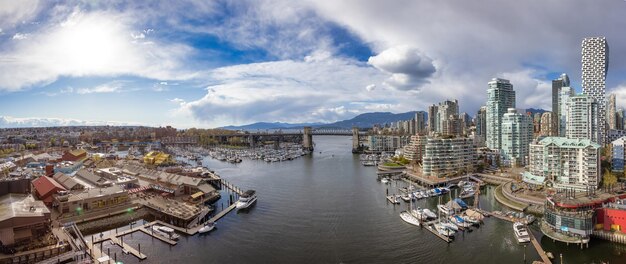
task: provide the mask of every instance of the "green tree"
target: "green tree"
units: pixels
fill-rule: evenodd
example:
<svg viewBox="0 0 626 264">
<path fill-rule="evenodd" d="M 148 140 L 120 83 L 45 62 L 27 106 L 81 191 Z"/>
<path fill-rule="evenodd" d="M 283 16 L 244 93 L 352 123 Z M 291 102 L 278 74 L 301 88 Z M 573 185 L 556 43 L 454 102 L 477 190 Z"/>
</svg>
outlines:
<svg viewBox="0 0 626 264">
<path fill-rule="evenodd" d="M 605 172 L 603 178 L 603 185 L 606 189 L 610 191 L 612 188 L 617 182 L 617 178 L 609 169 L 605 169 Z"/>
</svg>

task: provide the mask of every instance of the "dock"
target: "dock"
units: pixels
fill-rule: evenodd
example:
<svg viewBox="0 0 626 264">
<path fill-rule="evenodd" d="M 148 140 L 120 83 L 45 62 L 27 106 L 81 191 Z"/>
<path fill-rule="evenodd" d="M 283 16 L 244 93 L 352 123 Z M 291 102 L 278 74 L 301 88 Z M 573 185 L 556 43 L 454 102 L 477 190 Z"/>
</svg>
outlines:
<svg viewBox="0 0 626 264">
<path fill-rule="evenodd" d="M 528 230 L 530 231 L 528 232 L 531 239 L 531 242 L 535 248 L 537 252 L 540 256 L 544 264 L 550 264 L 552 263 L 550 259 L 542 248 L 540 244 L 536 239 L 533 234 L 532 231 Z"/>
<path fill-rule="evenodd" d="M 145 260 L 147 257 L 146 255 L 140 252 L 134 248 L 130 246 L 126 243 L 122 243 L 117 237 L 111 237 L 111 241 L 126 250 L 131 254 L 141 260 Z"/>
<path fill-rule="evenodd" d="M 427 225 L 427 223 L 436 222 L 437 220 L 429 222 L 423 224 L 424 227 L 425 225 L 425 229 L 429 231 L 446 242 L 447 243 L 453 242 L 451 241 L 453 240 L 448 237 L 442 235 L 435 229 L 433 225 Z"/>
<path fill-rule="evenodd" d="M 387 198 L 387 199 L 390 203 L 395 204 L 400 204 L 400 202 L 398 201 L 396 201 L 396 195 L 390 195 L 385 197 Z"/>
<path fill-rule="evenodd" d="M 175 241 L 157 234 L 155 234 L 151 231 L 144 228 L 145 227 L 141 227 L 137 229 L 144 233 L 160 240 L 170 245 L 175 245 L 178 243 Z"/>
</svg>

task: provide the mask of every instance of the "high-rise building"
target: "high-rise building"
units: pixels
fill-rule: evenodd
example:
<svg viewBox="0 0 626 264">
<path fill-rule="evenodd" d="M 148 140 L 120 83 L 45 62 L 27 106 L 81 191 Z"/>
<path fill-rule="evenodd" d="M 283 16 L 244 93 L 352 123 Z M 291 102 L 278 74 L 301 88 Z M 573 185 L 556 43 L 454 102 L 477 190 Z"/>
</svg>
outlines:
<svg viewBox="0 0 626 264">
<path fill-rule="evenodd" d="M 606 114 L 607 121 L 607 125 L 608 129 L 617 129 L 616 116 L 616 95 L 614 94 L 610 94 L 609 97 L 607 109 L 607 116 Z"/>
<path fill-rule="evenodd" d="M 605 141 L 606 115 L 605 97 L 606 75 L 608 70 L 609 54 L 609 48 L 605 37 L 593 37 L 583 39 L 582 44 L 582 92 L 595 100 L 598 107 L 597 116 L 598 122 L 594 125 L 597 125 L 598 137 L 593 141 L 602 145 Z"/>
<path fill-rule="evenodd" d="M 487 91 L 488 95 L 486 107 L 486 126 L 487 130 L 486 137 L 486 145 L 488 148 L 496 150 L 501 148 L 501 128 L 502 118 L 509 108 L 515 108 L 515 92 L 512 85 L 509 80 L 495 78 L 487 84 L 489 87 Z"/>
<path fill-rule="evenodd" d="M 559 125 L 558 132 L 559 132 L 558 136 L 562 137 L 566 137 L 567 125 L 567 118 L 569 110 L 568 105 L 569 98 L 576 95 L 574 89 L 569 86 L 566 86 L 561 88 L 559 99 L 560 100 L 558 108 L 559 108 L 558 127 Z"/>
<path fill-rule="evenodd" d="M 436 125 L 438 110 L 438 106 L 434 104 L 428 107 L 428 129 L 430 133 L 433 133 L 437 131 L 437 125 Z"/>
<path fill-rule="evenodd" d="M 595 142 L 599 142 L 599 133 L 598 128 L 600 127 L 598 123 L 599 119 L 598 111 L 599 107 L 594 98 L 583 94 L 570 97 L 568 104 L 568 109 L 567 124 L 566 137 L 570 139 L 589 139 Z"/>
<path fill-rule="evenodd" d="M 457 100 L 448 100 L 441 102 L 437 105 L 432 104 L 429 108 L 429 129 L 431 134 L 446 135 L 459 135 L 463 133 L 461 122 L 459 116 L 459 108 Z"/>
<path fill-rule="evenodd" d="M 619 130 L 623 130 L 624 128 L 624 110 L 621 108 L 617 110 L 616 115 L 616 129 Z"/>
<path fill-rule="evenodd" d="M 533 138 L 533 124 L 530 116 L 523 113 L 519 113 L 515 108 L 509 108 L 507 113 L 503 115 L 501 128 L 502 136 L 502 157 L 513 166 L 524 166 L 526 163 L 526 159 L 528 155 L 528 147 Z"/>
<path fill-rule="evenodd" d="M 481 106 L 477 113 L 475 124 L 476 128 L 476 136 L 475 141 L 477 144 L 477 146 L 483 147 L 486 141 L 486 106 Z"/>
<path fill-rule="evenodd" d="M 533 116 L 533 124 L 534 128 L 533 131 L 535 134 L 539 134 L 541 133 L 542 125 L 542 114 L 540 113 L 535 113 Z"/>
<path fill-rule="evenodd" d="M 553 131 L 552 125 L 554 124 L 552 120 L 553 116 L 554 117 L 553 113 L 549 112 L 544 112 L 541 116 L 541 128 L 540 135 L 543 136 L 550 136 Z"/>
<path fill-rule="evenodd" d="M 523 181 L 535 184 L 542 184 L 547 181 L 553 182 L 555 187 L 559 189 L 568 189 L 572 188 L 581 191 L 586 191 L 590 187 L 597 188 L 600 180 L 600 145 L 588 139 L 569 139 L 561 137 L 547 137 L 538 142 L 530 144 L 529 164 L 527 167 L 527 171 L 523 173 Z"/>
<path fill-rule="evenodd" d="M 551 136 L 555 136 L 559 134 L 560 125 L 560 119 L 562 115 L 560 112 L 561 92 L 563 87 L 569 87 L 570 82 L 567 74 L 563 73 L 560 77 L 552 81 L 552 113 L 553 117 L 551 119 L 553 123 L 551 126 L 552 131 L 550 133 Z"/>
<path fill-rule="evenodd" d="M 425 134 L 426 132 L 426 126 L 427 122 L 425 114 L 423 111 L 418 111 L 415 115 L 415 126 L 416 134 Z"/>
</svg>

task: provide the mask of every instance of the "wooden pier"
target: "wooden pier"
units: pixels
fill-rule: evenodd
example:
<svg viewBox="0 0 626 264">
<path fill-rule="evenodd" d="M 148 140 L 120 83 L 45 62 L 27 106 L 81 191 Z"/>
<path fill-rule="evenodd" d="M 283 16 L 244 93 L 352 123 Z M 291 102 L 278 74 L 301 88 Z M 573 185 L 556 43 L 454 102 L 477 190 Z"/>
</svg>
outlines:
<svg viewBox="0 0 626 264">
<path fill-rule="evenodd" d="M 147 258 L 147 256 L 134 248 L 130 246 L 126 243 L 122 243 L 117 237 L 111 237 L 110 239 L 113 243 L 118 245 L 129 252 L 131 254 L 138 258 L 138 259 L 143 260 Z"/>
<path fill-rule="evenodd" d="M 534 235 L 530 229 L 529 232 L 528 232 L 531 239 L 531 242 L 535 248 L 537 252 L 540 256 L 544 264 L 550 264 L 552 263 L 550 259 L 542 248 L 540 244 L 536 239 L 534 236 Z"/>
<path fill-rule="evenodd" d="M 452 239 L 446 236 L 441 235 L 434 227 L 434 225 L 427 225 L 426 223 L 421 226 L 425 226 L 425 229 L 429 231 L 446 242 L 447 243 L 453 242 L 452 241 Z M 432 221 L 430 222 L 434 222 L 436 221 Z"/>
</svg>

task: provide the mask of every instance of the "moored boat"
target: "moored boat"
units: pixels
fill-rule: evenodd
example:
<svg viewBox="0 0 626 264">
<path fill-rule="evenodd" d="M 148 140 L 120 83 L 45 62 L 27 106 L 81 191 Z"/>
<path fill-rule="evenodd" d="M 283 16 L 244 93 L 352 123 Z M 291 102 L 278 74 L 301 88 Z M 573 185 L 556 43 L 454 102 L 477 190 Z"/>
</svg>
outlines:
<svg viewBox="0 0 626 264">
<path fill-rule="evenodd" d="M 242 194 L 236 204 L 236 208 L 239 209 L 245 209 L 247 208 L 255 202 L 256 202 L 257 198 L 255 190 L 249 190 Z"/>
<path fill-rule="evenodd" d="M 420 226 L 420 220 L 410 213 L 406 211 L 402 211 L 400 214 L 401 219 L 406 222 L 412 225 L 419 226 Z"/>
<path fill-rule="evenodd" d="M 515 222 L 513 225 L 513 227 L 514 233 L 519 243 L 526 243 L 530 242 L 530 237 L 527 229 L 525 225 L 519 222 Z"/>
</svg>

